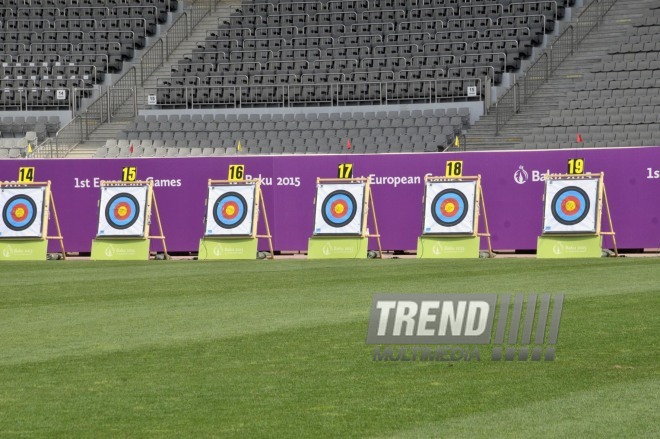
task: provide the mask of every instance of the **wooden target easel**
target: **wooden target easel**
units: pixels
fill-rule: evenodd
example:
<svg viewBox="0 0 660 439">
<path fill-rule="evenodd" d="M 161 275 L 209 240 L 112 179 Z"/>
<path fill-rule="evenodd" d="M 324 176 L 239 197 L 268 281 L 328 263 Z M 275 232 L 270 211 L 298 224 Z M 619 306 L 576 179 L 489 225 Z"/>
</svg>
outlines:
<svg viewBox="0 0 660 439">
<path fill-rule="evenodd" d="M 537 249 L 537 257 L 548 257 L 550 253 L 543 248 L 542 244 L 542 240 L 552 238 L 561 243 L 562 241 L 569 242 L 580 238 L 585 239 L 596 237 L 600 239 L 604 236 L 611 236 L 615 256 L 619 256 L 615 233 L 613 226 L 608 198 L 604 181 L 604 172 L 596 173 L 572 174 L 553 174 L 548 171 L 544 174 L 545 181 L 556 180 L 583 180 L 594 179 L 598 181 L 597 203 L 596 214 L 596 223 L 595 232 L 591 233 L 554 233 L 550 234 L 542 233 Z M 607 217 L 607 222 L 609 230 L 603 231 L 602 224 L 603 206 Z M 581 257 L 579 254 L 574 256 L 560 255 L 555 251 L 553 257 Z M 599 248 L 599 254 L 594 253 L 590 256 L 583 257 L 600 257 L 602 249 Z M 543 202 L 545 206 L 546 194 L 544 191 Z"/>
<path fill-rule="evenodd" d="M 162 244 L 165 260 L 170 258 L 168 253 L 164 234 L 155 193 L 153 189 L 153 181 L 149 180 L 128 182 L 124 181 L 110 181 L 102 180 L 100 184 L 101 191 L 105 187 L 147 187 L 147 197 L 145 205 L 145 216 L 142 237 L 128 236 L 97 236 L 92 245 L 92 260 L 106 260 L 110 259 L 119 260 L 134 260 L 149 259 L 150 253 L 150 239 L 160 240 Z M 155 216 L 158 227 L 159 235 L 150 235 L 150 227 L 152 216 L 152 208 Z M 124 247 L 124 250 L 132 250 L 136 253 L 128 252 L 107 252 L 108 246 L 112 247 L 112 245 L 118 245 Z"/>
<path fill-rule="evenodd" d="M 41 231 L 41 237 L 14 237 L 0 238 L 0 254 L 2 254 L 1 260 L 46 260 L 48 243 L 49 240 L 58 240 L 62 254 L 62 258 L 66 260 L 66 255 L 63 237 L 61 231 L 51 187 L 51 180 L 44 182 L 0 182 L 0 189 L 5 188 L 9 188 L 44 187 L 44 192 Z M 48 225 L 51 214 L 51 208 L 57 234 L 56 236 L 48 236 Z"/>
<path fill-rule="evenodd" d="M 338 234 L 336 235 L 310 238 L 310 244 L 308 254 L 312 258 L 320 256 L 313 245 L 314 240 L 329 240 L 341 238 L 350 239 L 358 239 L 365 240 L 368 248 L 368 238 L 375 238 L 377 243 L 378 250 L 377 254 L 377 258 L 382 259 L 382 249 L 378 225 L 370 183 L 369 179 L 365 177 L 349 178 L 344 179 L 336 178 L 317 178 L 317 184 L 328 183 L 342 184 L 361 183 L 365 183 L 365 190 L 362 213 L 361 229 L 359 236 Z M 375 233 L 369 233 L 367 225 L 370 211 Z M 317 200 L 315 198 L 314 203 L 316 204 Z"/>
<path fill-rule="evenodd" d="M 255 189 L 252 214 L 253 216 L 250 234 L 248 236 L 242 235 L 214 235 L 206 236 L 200 240 L 200 246 L 198 256 L 199 260 L 206 259 L 254 259 L 258 248 L 258 239 L 267 239 L 270 252 L 266 259 L 274 259 L 274 249 L 262 190 L 261 189 L 261 179 L 237 180 L 218 180 L 208 179 L 208 186 L 217 185 L 241 185 L 243 186 L 254 185 Z M 266 233 L 262 235 L 258 235 L 258 221 L 260 211 L 263 218 Z M 215 245 L 215 249 L 222 248 L 220 251 L 209 250 L 208 245 Z M 206 203 L 210 202 L 207 197 Z M 250 250 L 254 247 L 254 251 Z"/>
<path fill-rule="evenodd" d="M 458 234 L 435 234 L 421 235 L 418 241 L 418 258 L 427 257 L 479 257 L 480 238 L 486 238 L 488 257 L 494 257 L 494 253 L 492 249 L 491 238 L 487 217 L 486 207 L 481 182 L 481 175 L 473 176 L 448 177 L 444 176 L 427 176 L 425 178 L 425 188 L 427 183 L 440 182 L 476 182 L 475 187 L 475 201 L 472 233 Z M 425 246 L 423 241 L 429 239 L 436 241 L 434 245 L 443 245 L 443 241 L 451 242 L 453 240 L 461 239 L 465 240 L 472 238 L 476 243 L 476 247 L 472 249 L 471 254 L 460 255 L 457 253 L 446 255 L 442 251 L 430 253 L 439 253 L 431 256 L 424 250 Z M 481 215 L 483 219 L 484 232 L 479 232 L 479 219 Z M 423 209 L 426 209 L 426 194 L 425 192 L 422 202 Z"/>
</svg>

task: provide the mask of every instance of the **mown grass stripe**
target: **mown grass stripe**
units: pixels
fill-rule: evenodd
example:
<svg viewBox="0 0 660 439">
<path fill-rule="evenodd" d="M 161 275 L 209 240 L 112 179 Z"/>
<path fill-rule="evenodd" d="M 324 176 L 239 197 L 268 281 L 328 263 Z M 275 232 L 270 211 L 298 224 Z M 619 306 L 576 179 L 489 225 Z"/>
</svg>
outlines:
<svg viewBox="0 0 660 439">
<path fill-rule="evenodd" d="M 117 265 L 82 262 L 0 265 L 0 430 L 3 436 L 191 437 L 443 437 L 574 436 L 572 428 L 581 437 L 657 437 L 658 416 L 648 410 L 658 406 L 660 300 L 657 258 L 588 261 L 483 260 L 475 261 L 259 261 L 240 263 L 159 262 Z M 373 362 L 373 347 L 365 344 L 371 300 L 374 292 L 446 293 L 565 294 L 555 361 L 492 361 L 484 354 L 481 362 Z"/>
</svg>

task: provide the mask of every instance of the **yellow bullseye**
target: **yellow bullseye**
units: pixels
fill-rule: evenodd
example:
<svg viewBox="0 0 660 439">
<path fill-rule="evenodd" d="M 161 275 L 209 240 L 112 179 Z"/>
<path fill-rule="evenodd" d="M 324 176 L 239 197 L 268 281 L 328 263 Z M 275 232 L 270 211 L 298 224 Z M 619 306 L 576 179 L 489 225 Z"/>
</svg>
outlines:
<svg viewBox="0 0 660 439">
<path fill-rule="evenodd" d="M 118 215 L 121 217 L 125 216 L 128 212 L 127 207 L 125 206 L 120 206 L 117 211 Z"/>
<path fill-rule="evenodd" d="M 446 206 L 446 210 L 449 214 L 450 213 L 454 212 L 455 208 L 455 205 L 452 203 L 448 203 Z"/>
<path fill-rule="evenodd" d="M 342 214 L 344 211 L 344 206 L 340 204 L 337 204 L 335 207 L 335 213 L 338 214 Z"/>
<path fill-rule="evenodd" d="M 576 208 L 576 204 L 574 201 L 570 200 L 566 203 L 566 207 L 568 211 L 574 211 Z"/>
<path fill-rule="evenodd" d="M 23 218 L 25 215 L 25 210 L 22 208 L 20 207 L 15 210 L 15 216 L 18 218 Z"/>
<path fill-rule="evenodd" d="M 234 214 L 235 210 L 234 206 L 229 205 L 226 209 L 226 213 L 231 216 L 232 215 Z"/>
</svg>

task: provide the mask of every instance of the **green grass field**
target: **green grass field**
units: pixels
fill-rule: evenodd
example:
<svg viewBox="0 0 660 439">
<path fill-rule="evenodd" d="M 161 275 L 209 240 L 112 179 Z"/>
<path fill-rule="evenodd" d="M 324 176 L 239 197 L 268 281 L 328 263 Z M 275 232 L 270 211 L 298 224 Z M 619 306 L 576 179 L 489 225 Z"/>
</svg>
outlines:
<svg viewBox="0 0 660 439">
<path fill-rule="evenodd" d="M 501 259 L 445 262 L 409 260 L 321 261 L 292 260 L 208 263 L 189 261 L 108 264 L 80 261 L 25 264 L 4 263 L 0 268 L 0 437 L 375 437 L 660 437 L 660 259 L 654 258 L 555 261 L 528 259 Z M 566 293 L 555 362 L 409 362 L 373 362 L 373 348 L 365 343 L 372 294 L 377 292 L 472 293 Z"/>
</svg>

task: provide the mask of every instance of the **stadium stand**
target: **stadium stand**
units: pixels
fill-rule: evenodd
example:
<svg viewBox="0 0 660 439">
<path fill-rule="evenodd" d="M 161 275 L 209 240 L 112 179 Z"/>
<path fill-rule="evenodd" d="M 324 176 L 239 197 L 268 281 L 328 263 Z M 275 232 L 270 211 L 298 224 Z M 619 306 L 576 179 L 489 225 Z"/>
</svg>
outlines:
<svg viewBox="0 0 660 439">
<path fill-rule="evenodd" d="M 572 50 L 570 54 L 534 95 L 519 104 L 511 120 L 497 130 L 497 111 L 482 117 L 466 134 L 466 143 L 475 149 L 514 149 L 657 146 L 660 135 L 660 62 L 660 33 L 660 6 L 654 0 L 642 0 L 634 2 L 609 2 L 612 7 L 596 29 L 588 35 L 577 50 Z M 567 32 L 561 36 L 568 41 L 575 35 Z M 596 22 L 593 16 L 586 15 L 585 22 Z M 563 44 L 553 40 L 552 45 L 559 47 Z M 539 64 L 540 69 L 548 69 L 547 65 Z M 557 52 L 566 52 L 567 45 Z M 524 77 L 519 86 L 523 88 Z M 531 74 L 532 79 L 539 74 Z M 591 7 L 591 2 L 584 9 Z"/>
<path fill-rule="evenodd" d="M 239 141 L 249 154 L 338 152 L 350 140 L 355 152 L 442 151 L 469 127 L 470 115 L 458 119 L 446 116 L 444 107 L 423 122 L 397 116 L 402 105 L 451 103 L 447 113 L 468 111 L 462 102 L 483 100 L 487 85 L 500 86 L 504 74 L 519 70 L 522 62 L 564 16 L 568 1 L 409 1 L 332 0 L 319 2 L 274 1 L 270 2 L 245 1 L 190 51 L 179 60 L 168 77 L 159 77 L 156 86 L 145 91 L 152 99 L 149 110 L 164 110 L 175 115 L 156 126 L 141 116 L 118 136 L 124 145 L 109 145 L 96 152 L 97 157 L 127 155 L 126 148 L 131 148 L 134 154 L 180 156 L 232 153 Z M 200 124 L 178 124 L 175 114 L 183 109 L 207 110 L 211 115 L 216 108 L 305 107 L 290 116 L 306 119 L 301 124 L 272 122 L 268 114 L 243 114 L 238 117 L 257 118 L 243 123 L 216 122 L 220 134 Z M 333 124 L 322 125 L 319 120 L 326 112 L 336 119 Z M 354 110 L 359 105 L 367 105 L 377 110 Z M 398 126 L 400 119 L 413 126 Z M 148 149 L 136 148 L 146 142 Z M 355 121 L 349 114 L 361 115 Z M 274 109 L 273 119 L 279 118 Z"/>
<path fill-rule="evenodd" d="M 0 112 L 25 112 L 27 119 L 37 119 L 30 114 L 36 111 L 70 110 L 81 106 L 82 100 L 90 97 L 100 84 L 104 83 L 107 74 L 121 72 L 125 62 L 133 59 L 135 51 L 144 48 L 147 38 L 155 34 L 157 25 L 167 22 L 169 12 L 177 9 L 177 0 L 105 0 L 8 0 L 0 8 Z M 0 123 L 0 131 L 3 137 L 21 137 L 28 131 L 36 131 L 39 140 L 54 135 L 60 124 L 50 120 L 34 120 L 14 122 L 19 116 L 3 116 Z"/>
<path fill-rule="evenodd" d="M 161 78 L 155 92 L 158 108 L 207 108 L 261 106 L 307 106 L 436 102 L 441 99 L 482 98 L 486 85 L 484 79 L 489 78 L 495 86 L 501 83 L 503 73 L 519 70 L 521 60 L 530 57 L 532 47 L 540 45 L 544 34 L 553 31 L 556 20 L 563 18 L 568 1 L 528 1 L 499 0 L 449 1 L 416 0 L 408 1 L 380 0 L 274 1 L 270 2 L 246 1 L 201 42 L 196 50 L 186 55 L 167 78 Z M 476 87 L 476 94 L 468 94 L 468 87 Z"/>
<path fill-rule="evenodd" d="M 576 15 L 574 0 L 316 0 L 244 0 L 230 15 L 225 16 L 171 67 L 167 76 L 160 74 L 144 91 L 144 111 L 95 153 L 95 157 L 231 155 L 239 143 L 248 154 L 327 153 L 342 151 L 349 140 L 354 152 L 412 152 L 441 151 L 452 145 L 458 135 L 469 149 L 482 147 L 471 134 L 488 125 L 488 114 L 473 128 L 467 103 L 485 101 L 491 86 L 499 90 L 494 98 L 540 53 L 536 49 L 553 40 L 546 37 L 562 27 L 561 21 Z M 38 1 L 14 0 L 0 10 L 0 45 L 9 49 L 1 57 L 0 109 L 64 108 L 53 93 L 59 87 L 79 90 L 65 98 L 84 100 L 106 77 L 121 70 L 178 5 L 166 0 L 101 1 L 49 0 Z M 631 22 L 616 23 L 626 30 L 598 64 L 562 83 L 569 91 L 544 112 L 529 113 L 530 123 L 505 142 L 508 148 L 532 148 L 651 145 L 658 134 L 658 7 L 652 1 L 640 0 L 647 13 Z M 0 127 L 3 137 L 19 137 L 29 131 L 35 131 L 39 140 L 52 135 L 44 121 L 20 121 L 5 131 Z M 577 4 L 588 7 L 592 2 L 586 0 Z M 126 23 L 135 23 L 130 32 Z M 84 58 L 92 52 L 97 58 Z"/>
<path fill-rule="evenodd" d="M 2 78 L 0 86 L 0 109 L 34 110 L 46 108 L 69 109 L 71 96 L 57 96 L 56 90 L 76 90 L 75 99 L 89 97 L 95 85 L 103 82 L 106 73 L 121 72 L 124 61 L 132 60 L 135 49 L 143 49 L 146 37 L 155 35 L 157 24 L 166 22 L 168 11 L 177 4 L 162 0 L 124 2 L 120 0 L 79 2 L 74 0 L 34 1 L 17 0 L 8 2 L 1 10 L 0 36 L 3 58 L 0 71 Z"/>
<path fill-rule="evenodd" d="M 429 109 L 425 110 L 377 112 L 316 112 L 275 114 L 200 114 L 175 116 L 153 115 L 138 118 L 126 131 L 122 132 L 118 141 L 109 140 L 105 147 L 98 150 L 95 157 L 140 156 L 158 156 L 230 155 L 235 153 L 239 141 L 247 154 L 296 154 L 353 152 L 357 153 L 442 151 L 469 123 L 469 112 L 464 108 L 459 110 Z M 351 145 L 350 152 L 346 147 L 350 140 Z"/>
<path fill-rule="evenodd" d="M 625 42 L 616 46 L 580 81 L 576 81 L 574 90 L 568 92 L 559 109 L 551 111 L 550 115 L 541 121 L 541 126 L 523 140 L 526 146 L 533 148 L 546 148 L 562 145 L 590 147 L 599 146 L 656 146 L 660 135 L 660 7 L 653 9 L 655 15 L 636 20 L 624 38 Z"/>
</svg>

